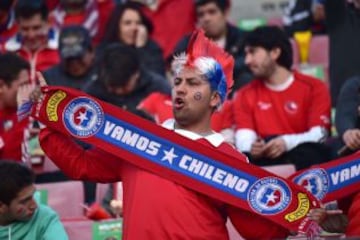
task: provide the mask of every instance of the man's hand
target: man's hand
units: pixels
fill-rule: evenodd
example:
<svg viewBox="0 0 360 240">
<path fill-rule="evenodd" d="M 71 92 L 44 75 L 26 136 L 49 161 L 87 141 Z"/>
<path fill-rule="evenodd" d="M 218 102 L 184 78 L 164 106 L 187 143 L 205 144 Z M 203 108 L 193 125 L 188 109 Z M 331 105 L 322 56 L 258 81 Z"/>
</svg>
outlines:
<svg viewBox="0 0 360 240">
<path fill-rule="evenodd" d="M 343 215 L 343 211 L 339 209 L 329 210 L 324 209 L 326 208 L 316 208 L 318 209 L 313 209 L 308 213 L 308 217 L 319 224 L 325 231 L 335 233 L 341 233 L 345 231 L 347 224 L 347 219 L 345 215 Z"/>
<path fill-rule="evenodd" d="M 265 144 L 264 140 L 263 140 L 259 138 L 252 144 L 250 152 L 251 156 L 255 159 L 261 158 L 263 156 L 263 152 L 264 150 Z"/>
<path fill-rule="evenodd" d="M 278 157 L 284 153 L 286 152 L 286 144 L 283 138 L 282 137 L 278 137 L 271 140 L 265 145 L 264 152 L 265 157 L 267 157 L 273 159 Z"/>
<path fill-rule="evenodd" d="M 343 140 L 346 146 L 352 150 L 356 150 L 360 148 L 360 129 L 350 129 L 346 131 L 345 132 L 343 135 Z"/>
</svg>

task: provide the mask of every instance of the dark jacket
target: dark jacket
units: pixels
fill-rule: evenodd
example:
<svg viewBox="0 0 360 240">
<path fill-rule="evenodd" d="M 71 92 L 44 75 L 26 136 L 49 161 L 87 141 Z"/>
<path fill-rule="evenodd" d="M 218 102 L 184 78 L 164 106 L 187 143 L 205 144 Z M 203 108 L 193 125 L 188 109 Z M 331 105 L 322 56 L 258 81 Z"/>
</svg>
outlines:
<svg viewBox="0 0 360 240">
<path fill-rule="evenodd" d="M 335 121 L 336 129 L 341 138 L 345 131 L 349 129 L 360 128 L 360 124 L 359 113 L 358 107 L 360 106 L 360 76 L 355 76 L 345 81 L 338 98 L 336 109 Z"/>
<path fill-rule="evenodd" d="M 150 39 L 146 42 L 145 47 L 137 48 L 136 47 L 140 61 L 141 66 L 146 69 L 157 73 L 163 76 L 165 76 L 165 62 L 163 58 L 163 54 L 162 50 L 156 42 Z M 116 43 L 121 43 L 119 42 L 110 42 L 108 43 L 104 43 L 100 44 L 97 48 L 97 53 L 98 59 L 101 59 L 102 54 L 105 48 L 109 45 Z"/>
<path fill-rule="evenodd" d="M 225 51 L 232 55 L 234 57 L 235 63 L 233 75 L 234 81 L 233 93 L 235 91 L 247 83 L 252 79 L 252 75 L 244 63 L 245 58 L 243 42 L 245 38 L 246 34 L 245 32 L 228 23 L 227 28 L 227 33 L 226 38 Z M 172 55 L 181 53 L 186 51 L 191 35 L 187 35 L 178 43 Z M 169 63 L 172 59 L 168 59 Z"/>
<path fill-rule="evenodd" d="M 360 40 L 360 9 L 357 9 L 343 0 L 326 0 L 325 4 L 325 8 L 327 29 L 330 41 L 330 46 L 329 59 L 330 63 L 329 67 L 330 81 L 330 87 L 333 105 L 335 106 L 338 95 L 341 88 L 345 81 L 351 77 L 360 74 L 359 61 L 360 63 L 360 48 L 358 47 Z"/>
<path fill-rule="evenodd" d="M 103 82 L 99 78 L 97 81 L 93 82 L 87 86 L 85 86 L 84 91 L 95 97 L 99 99 L 120 107 L 126 109 L 135 109 L 140 102 L 152 92 L 160 92 L 165 93 L 170 95 L 171 89 L 169 82 L 165 78 L 160 75 L 153 72 L 142 69 L 140 73 L 140 77 L 138 82 L 134 90 L 130 94 L 122 96 L 116 95 L 108 92 Z"/>
<path fill-rule="evenodd" d="M 44 72 L 44 76 L 46 80 L 49 85 L 57 86 L 61 86 L 68 87 L 80 90 L 83 90 L 84 87 L 92 82 L 96 81 L 96 80 L 98 76 L 97 71 L 97 69 L 94 65 L 84 76 L 80 77 L 75 77 L 71 76 L 65 72 L 61 63 L 53 67 Z"/>
</svg>

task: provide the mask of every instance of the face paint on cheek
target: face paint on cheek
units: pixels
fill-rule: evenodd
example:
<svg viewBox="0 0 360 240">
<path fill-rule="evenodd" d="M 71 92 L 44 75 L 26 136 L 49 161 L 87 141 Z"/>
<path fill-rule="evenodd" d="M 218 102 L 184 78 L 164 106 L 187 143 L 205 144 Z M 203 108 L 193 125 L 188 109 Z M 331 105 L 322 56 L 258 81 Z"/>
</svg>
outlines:
<svg viewBox="0 0 360 240">
<path fill-rule="evenodd" d="M 25 207 L 20 207 L 16 212 L 17 215 L 20 216 L 24 216 L 26 214 Z"/>
<path fill-rule="evenodd" d="M 200 92 L 196 92 L 194 95 L 194 99 L 198 101 L 200 101 L 202 98 L 202 94 Z"/>
</svg>

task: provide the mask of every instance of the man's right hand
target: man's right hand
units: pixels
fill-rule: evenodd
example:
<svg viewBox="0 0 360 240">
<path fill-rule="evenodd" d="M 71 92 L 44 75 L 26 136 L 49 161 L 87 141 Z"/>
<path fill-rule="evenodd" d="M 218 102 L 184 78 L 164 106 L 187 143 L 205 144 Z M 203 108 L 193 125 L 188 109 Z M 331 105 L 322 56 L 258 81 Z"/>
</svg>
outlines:
<svg viewBox="0 0 360 240">
<path fill-rule="evenodd" d="M 345 132 L 343 135 L 343 140 L 346 146 L 352 150 L 356 150 L 360 148 L 360 129 L 350 129 L 346 131 Z"/>
<path fill-rule="evenodd" d="M 263 139 L 258 138 L 252 145 L 251 148 L 250 152 L 251 156 L 255 159 L 261 158 L 263 155 L 265 147 L 265 143 Z"/>
</svg>

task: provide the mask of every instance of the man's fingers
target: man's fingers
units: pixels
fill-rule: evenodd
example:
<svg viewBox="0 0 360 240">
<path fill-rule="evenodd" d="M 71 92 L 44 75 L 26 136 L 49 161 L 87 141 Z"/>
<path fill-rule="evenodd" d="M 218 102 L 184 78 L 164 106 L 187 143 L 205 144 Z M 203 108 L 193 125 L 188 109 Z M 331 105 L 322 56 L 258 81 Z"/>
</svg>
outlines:
<svg viewBox="0 0 360 240">
<path fill-rule="evenodd" d="M 340 209 L 337 209 L 333 210 L 326 210 L 326 213 L 329 215 L 336 215 L 343 214 L 343 211 Z"/>
<path fill-rule="evenodd" d="M 36 75 L 38 79 L 39 83 L 41 87 L 47 86 L 47 83 L 41 72 L 36 72 Z"/>
</svg>

